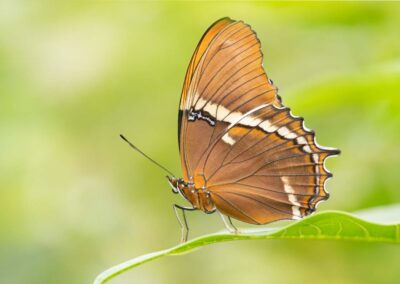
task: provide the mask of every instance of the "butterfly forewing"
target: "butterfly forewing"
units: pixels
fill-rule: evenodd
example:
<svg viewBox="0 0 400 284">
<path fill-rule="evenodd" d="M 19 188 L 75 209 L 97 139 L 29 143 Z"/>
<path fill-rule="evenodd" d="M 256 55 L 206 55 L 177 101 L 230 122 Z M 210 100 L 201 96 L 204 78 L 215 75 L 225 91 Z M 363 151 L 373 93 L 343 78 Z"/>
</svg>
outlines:
<svg viewBox="0 0 400 284">
<path fill-rule="evenodd" d="M 254 105 L 261 103 L 273 103 L 279 105 L 279 101 L 276 100 L 276 90 L 269 82 L 262 67 L 262 55 L 259 42 L 255 34 L 248 25 L 225 18 L 212 25 L 199 44 L 192 59 L 185 79 L 180 106 L 181 117 L 180 128 L 180 145 L 182 164 L 188 178 L 193 172 L 193 168 L 198 162 L 200 157 L 209 145 L 198 142 L 197 138 L 200 134 L 211 143 L 212 138 L 218 137 L 218 133 L 222 131 L 241 114 L 252 109 Z M 216 125 L 217 119 L 222 125 Z M 207 128 L 212 127 L 211 133 Z"/>
<path fill-rule="evenodd" d="M 212 25 L 201 40 L 193 56 L 186 75 L 180 106 L 180 125 L 179 130 L 181 158 L 185 181 L 192 181 L 197 186 L 206 187 L 217 209 L 227 215 L 249 223 L 263 224 L 282 219 L 300 218 L 312 212 L 318 202 L 329 197 L 323 186 L 331 174 L 324 168 L 324 162 L 327 157 L 338 153 L 335 149 L 322 148 L 315 143 L 315 134 L 303 126 L 303 118 L 293 116 L 288 108 L 283 106 L 277 94 L 277 89 L 268 78 L 262 66 L 262 55 L 259 41 L 254 31 L 246 24 L 225 18 Z M 196 177 L 201 177 L 201 183 L 197 184 Z"/>
</svg>

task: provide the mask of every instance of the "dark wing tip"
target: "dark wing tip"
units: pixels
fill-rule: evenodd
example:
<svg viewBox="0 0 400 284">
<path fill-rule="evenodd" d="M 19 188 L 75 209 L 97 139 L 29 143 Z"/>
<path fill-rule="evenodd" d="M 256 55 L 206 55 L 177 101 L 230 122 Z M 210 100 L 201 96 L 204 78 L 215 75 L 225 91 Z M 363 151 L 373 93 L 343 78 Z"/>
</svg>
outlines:
<svg viewBox="0 0 400 284">
<path fill-rule="evenodd" d="M 212 24 L 211 25 L 209 29 L 214 26 L 220 22 L 224 21 L 228 21 L 234 23 L 232 22 L 237 22 L 237 21 L 230 18 L 231 17 L 225 16 L 227 17 L 223 17 L 217 20 Z"/>
<path fill-rule="evenodd" d="M 330 149 L 326 150 L 326 151 L 328 154 L 328 156 L 336 156 L 341 154 L 341 150 L 334 148 Z"/>
<path fill-rule="evenodd" d="M 341 150 L 339 149 L 334 149 L 331 153 L 334 155 L 340 155 L 341 154 Z"/>
<path fill-rule="evenodd" d="M 222 20 L 226 20 L 235 21 L 233 19 L 228 16 L 227 16 L 220 18 L 217 22 Z"/>
</svg>

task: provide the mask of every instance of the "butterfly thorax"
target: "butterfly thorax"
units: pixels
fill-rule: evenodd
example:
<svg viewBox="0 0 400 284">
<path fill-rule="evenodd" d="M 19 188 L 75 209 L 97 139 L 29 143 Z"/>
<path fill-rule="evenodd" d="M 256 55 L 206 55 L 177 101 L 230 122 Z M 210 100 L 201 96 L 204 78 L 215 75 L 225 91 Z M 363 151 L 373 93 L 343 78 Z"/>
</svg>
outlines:
<svg viewBox="0 0 400 284">
<path fill-rule="evenodd" d="M 215 207 L 214 203 L 211 198 L 211 195 L 204 183 L 202 184 L 198 182 L 202 181 L 198 179 L 191 179 L 190 181 L 186 181 L 183 179 L 172 178 L 168 177 L 168 179 L 172 187 L 174 193 L 179 193 L 187 200 L 192 204 L 194 208 L 204 211 L 206 213 L 211 213 L 215 211 Z"/>
</svg>

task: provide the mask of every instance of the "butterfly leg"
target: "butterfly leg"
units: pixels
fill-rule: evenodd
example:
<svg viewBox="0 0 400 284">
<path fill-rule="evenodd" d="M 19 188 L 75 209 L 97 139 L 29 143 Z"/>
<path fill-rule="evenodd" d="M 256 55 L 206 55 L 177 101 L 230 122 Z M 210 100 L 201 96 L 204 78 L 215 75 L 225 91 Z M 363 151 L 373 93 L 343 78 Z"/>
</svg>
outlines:
<svg viewBox="0 0 400 284">
<path fill-rule="evenodd" d="M 188 238 L 189 228 L 187 222 L 185 211 L 192 211 L 196 210 L 196 208 L 190 207 L 186 207 L 175 204 L 174 203 L 173 207 L 175 214 L 181 227 L 181 243 L 182 243 L 186 242 Z M 178 211 L 179 208 L 182 212 L 182 219 L 180 216 L 180 215 Z"/>
<path fill-rule="evenodd" d="M 228 216 L 223 215 L 222 213 L 218 211 L 223 221 L 226 228 L 230 233 L 237 234 L 239 233 L 239 231 L 234 225 L 232 222 L 231 218 Z"/>
</svg>

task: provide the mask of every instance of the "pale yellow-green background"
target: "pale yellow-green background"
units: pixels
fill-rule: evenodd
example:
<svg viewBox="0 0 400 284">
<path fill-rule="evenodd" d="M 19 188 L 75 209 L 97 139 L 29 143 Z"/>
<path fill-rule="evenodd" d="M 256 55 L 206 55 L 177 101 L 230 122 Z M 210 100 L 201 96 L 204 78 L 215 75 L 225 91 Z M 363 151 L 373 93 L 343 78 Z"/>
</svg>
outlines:
<svg viewBox="0 0 400 284">
<path fill-rule="evenodd" d="M 284 103 L 292 108 L 294 114 L 304 116 L 308 127 L 316 130 L 319 144 L 341 148 L 342 155 L 327 162 L 335 177 L 327 184 L 332 198 L 319 206 L 320 210 L 334 209 L 351 211 L 400 201 L 400 3 L 294 3 L 277 4 L 233 2 L 153 3 L 118 1 L 59 2 L 55 1 L 1 1 L 0 10 L 0 283 L 90 283 L 102 269 L 133 257 L 177 244 L 180 231 L 171 207 L 174 202 L 185 204 L 181 198 L 172 194 L 163 172 L 132 151 L 119 139 L 118 134 L 123 133 L 150 155 L 177 173 L 181 172 L 177 143 L 177 107 L 186 68 L 192 53 L 202 34 L 211 23 L 224 16 L 244 20 L 256 29 L 263 46 L 265 68 L 280 90 Z M 120 276 L 110 283 L 396 283 L 400 277 L 400 248 L 394 245 L 325 241 L 275 241 L 232 242 L 214 245 L 185 256 L 161 259 Z M 194 236 L 222 229 L 220 218 L 196 212 L 188 217 Z"/>
</svg>

